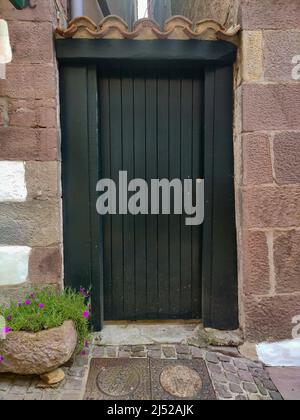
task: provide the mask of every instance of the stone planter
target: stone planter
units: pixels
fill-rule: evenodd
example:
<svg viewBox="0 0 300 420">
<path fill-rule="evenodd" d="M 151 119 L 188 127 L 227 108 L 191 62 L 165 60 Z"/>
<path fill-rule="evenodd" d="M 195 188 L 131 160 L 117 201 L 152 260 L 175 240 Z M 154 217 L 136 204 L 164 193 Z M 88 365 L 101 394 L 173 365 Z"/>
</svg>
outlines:
<svg viewBox="0 0 300 420">
<path fill-rule="evenodd" d="M 70 360 L 77 346 L 77 333 L 74 325 L 72 321 L 67 321 L 61 327 L 36 333 L 18 332 L 10 332 L 5 340 L 0 340 L 0 355 L 4 357 L 3 361 L 0 365 L 0 373 L 10 373 L 22 375 L 41 375 L 52 371 L 63 365 Z"/>
</svg>

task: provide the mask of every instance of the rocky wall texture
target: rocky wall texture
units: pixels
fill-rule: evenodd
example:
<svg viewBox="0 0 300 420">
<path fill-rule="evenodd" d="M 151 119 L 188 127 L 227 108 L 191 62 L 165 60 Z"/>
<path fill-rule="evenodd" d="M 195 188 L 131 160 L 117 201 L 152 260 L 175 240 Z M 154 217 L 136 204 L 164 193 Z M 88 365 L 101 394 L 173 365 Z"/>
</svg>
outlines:
<svg viewBox="0 0 300 420">
<path fill-rule="evenodd" d="M 0 80 L 0 304 L 10 297 L 22 295 L 23 291 L 35 285 L 61 285 L 62 279 L 61 191 L 60 180 L 60 142 L 58 76 L 54 49 L 53 30 L 57 25 L 57 12 L 54 1 L 39 0 L 35 9 L 16 10 L 8 0 L 0 0 L 0 17 L 8 22 L 13 54 L 13 62 L 7 66 L 6 80 Z"/>
</svg>

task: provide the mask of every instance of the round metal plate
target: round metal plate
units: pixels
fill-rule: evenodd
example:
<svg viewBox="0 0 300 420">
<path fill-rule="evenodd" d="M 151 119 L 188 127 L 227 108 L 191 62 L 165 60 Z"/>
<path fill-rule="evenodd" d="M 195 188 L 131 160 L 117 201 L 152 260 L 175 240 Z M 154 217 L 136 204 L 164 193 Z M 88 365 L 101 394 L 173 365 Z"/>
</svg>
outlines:
<svg viewBox="0 0 300 420">
<path fill-rule="evenodd" d="M 128 396 L 136 391 L 140 384 L 140 376 L 137 370 L 129 366 L 119 367 L 121 366 L 114 366 L 109 368 L 102 368 L 100 373 L 97 378 L 97 385 L 101 392 L 109 396 L 116 397 L 124 397 Z"/>
<path fill-rule="evenodd" d="M 180 398 L 192 398 L 196 396 L 203 387 L 203 383 L 201 378 L 197 371 L 186 366 L 180 365 L 165 368 L 162 373 L 160 379 L 161 384 L 165 391 L 171 395 Z"/>
</svg>

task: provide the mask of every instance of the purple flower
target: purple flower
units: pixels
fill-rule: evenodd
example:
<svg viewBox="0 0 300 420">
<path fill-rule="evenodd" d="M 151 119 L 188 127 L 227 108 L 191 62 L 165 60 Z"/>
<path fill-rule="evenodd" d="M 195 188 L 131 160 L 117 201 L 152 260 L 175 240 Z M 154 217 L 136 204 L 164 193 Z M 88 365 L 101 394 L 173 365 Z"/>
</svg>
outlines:
<svg viewBox="0 0 300 420">
<path fill-rule="evenodd" d="M 7 317 L 7 321 L 10 322 L 12 320 L 12 316 L 10 315 Z"/>
<path fill-rule="evenodd" d="M 5 327 L 2 329 L 2 333 L 4 334 L 8 334 L 10 332 L 10 328 L 9 327 Z"/>
<path fill-rule="evenodd" d="M 89 297 L 89 293 L 85 288 L 81 287 L 80 289 L 80 293 L 83 297 L 87 298 Z"/>
<path fill-rule="evenodd" d="M 4 360 L 4 358 L 1 354 L 0 357 L 0 365 Z"/>
<path fill-rule="evenodd" d="M 44 309 L 45 307 L 45 305 L 41 303 L 38 305 L 40 309 Z"/>
<path fill-rule="evenodd" d="M 91 316 L 90 315 L 89 311 L 85 310 L 87 311 L 84 311 L 83 316 L 86 320 L 87 319 Z"/>
<path fill-rule="evenodd" d="M 30 300 L 26 300 L 25 303 L 26 307 L 27 306 L 31 305 L 31 301 Z"/>
<path fill-rule="evenodd" d="M 30 293 L 29 297 L 33 299 L 35 298 L 35 294 L 34 293 Z"/>
</svg>

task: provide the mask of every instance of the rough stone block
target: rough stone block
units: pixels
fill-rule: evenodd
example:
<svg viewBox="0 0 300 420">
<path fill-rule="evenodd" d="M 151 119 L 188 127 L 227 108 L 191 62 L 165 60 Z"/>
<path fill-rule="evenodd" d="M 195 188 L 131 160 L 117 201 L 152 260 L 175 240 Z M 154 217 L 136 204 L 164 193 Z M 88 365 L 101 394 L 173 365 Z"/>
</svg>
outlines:
<svg viewBox="0 0 300 420">
<path fill-rule="evenodd" d="M 274 258 L 276 281 L 276 291 L 279 293 L 285 293 L 300 292 L 300 231 L 293 230 L 286 232 L 277 232 L 274 239 Z"/>
<path fill-rule="evenodd" d="M 245 226 L 251 228 L 270 228 L 289 227 L 300 226 L 300 187 L 290 187 L 266 187 L 249 189 L 243 193 L 244 223 Z"/>
<path fill-rule="evenodd" d="M 10 100 L 9 105 L 9 113 L 8 111 L 9 125 L 12 127 L 43 128 L 57 128 L 58 124 L 57 111 L 57 103 L 56 99 L 41 99 L 39 100 Z"/>
<path fill-rule="evenodd" d="M 244 252 L 243 257 L 244 260 L 243 293 L 251 295 L 265 295 L 269 293 L 271 285 L 270 284 L 270 272 L 269 253 L 266 232 L 253 231 L 244 233 Z"/>
<path fill-rule="evenodd" d="M 246 83 L 243 87 L 243 131 L 247 132 L 273 130 L 296 130 L 300 129 L 300 83 L 282 84 L 264 84 Z"/>
<path fill-rule="evenodd" d="M 54 161 L 60 159 L 59 150 L 59 134 L 57 129 L 44 129 L 0 128 L 0 160 L 29 161 Z"/>
<path fill-rule="evenodd" d="M 275 135 L 274 142 L 274 161 L 276 178 L 276 182 L 281 185 L 286 184 L 300 184 L 300 132 L 283 132 Z"/>
<path fill-rule="evenodd" d="M 264 34 L 264 74 L 265 80 L 272 81 L 292 81 L 292 71 L 295 66 L 292 62 L 293 57 L 300 54 L 299 48 L 300 42 L 300 32 L 292 31 L 266 31 Z"/>
<path fill-rule="evenodd" d="M 263 73 L 263 39 L 261 31 L 242 31 L 242 60 L 243 64 L 242 66 L 243 72 L 242 77 L 244 81 L 256 81 L 262 79 Z"/>
<path fill-rule="evenodd" d="M 240 7 L 240 20 L 244 29 L 287 29 L 292 28 L 296 29 L 299 28 L 300 14 L 300 4 L 298 0 L 241 0 Z"/>
<path fill-rule="evenodd" d="M 25 162 L 26 174 L 26 182 L 28 194 L 28 199 L 33 199 L 46 200 L 50 198 L 56 198 L 60 197 L 61 193 L 60 182 L 60 171 L 61 173 L 60 163 L 56 162 Z"/>
<path fill-rule="evenodd" d="M 36 2 L 37 8 L 26 8 L 21 12 L 14 7 L 8 0 L 2 0 L 0 6 L 0 15 L 6 17 L 4 18 L 10 21 L 13 20 L 20 20 L 20 13 L 22 13 L 22 21 L 47 21 L 51 22 L 54 21 L 56 15 L 54 7 L 54 3 L 48 0 L 39 0 Z"/>
<path fill-rule="evenodd" d="M 255 299 L 251 298 L 247 299 L 244 303 L 245 322 L 244 327 L 246 341 L 247 340 L 251 342 L 274 341 L 288 339 L 292 339 L 292 331 L 294 327 L 291 320 L 296 316 L 300 314 L 300 293 L 296 294 L 289 294 L 267 297 L 263 297 Z"/>
<path fill-rule="evenodd" d="M 54 64 L 16 64 L 12 63 L 7 66 L 7 78 L 1 82 L 1 94 L 6 97 L 18 99 L 35 99 L 56 98 L 57 93 L 56 78 L 56 69 Z"/>
<path fill-rule="evenodd" d="M 61 283 L 62 273 L 62 255 L 60 247 L 51 247 L 49 248 L 33 248 L 30 256 L 29 265 L 29 281 L 34 284 L 57 284 Z"/>
<path fill-rule="evenodd" d="M 53 39 L 53 28 L 52 23 L 45 22 L 43 23 L 37 23 L 22 21 L 13 21 L 9 23 L 10 39 L 13 52 L 13 62 L 25 64 L 26 63 L 34 64 L 39 63 L 53 63 L 54 57 L 53 50 L 54 52 Z"/>
<path fill-rule="evenodd" d="M 268 135 L 263 133 L 250 133 L 244 135 L 242 140 L 243 144 L 243 157 L 244 179 L 244 185 L 251 185 L 268 184 L 273 182 L 273 177 L 271 153 L 270 140 Z"/>
<path fill-rule="evenodd" d="M 0 203 L 0 233 L 1 243 L 7 245 L 16 245 L 36 247 L 52 246 L 61 242 L 60 232 L 60 205 L 58 201 L 52 200 L 46 202 L 34 200 L 21 203 Z"/>
</svg>

